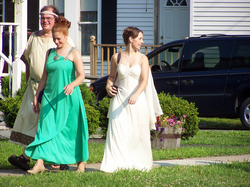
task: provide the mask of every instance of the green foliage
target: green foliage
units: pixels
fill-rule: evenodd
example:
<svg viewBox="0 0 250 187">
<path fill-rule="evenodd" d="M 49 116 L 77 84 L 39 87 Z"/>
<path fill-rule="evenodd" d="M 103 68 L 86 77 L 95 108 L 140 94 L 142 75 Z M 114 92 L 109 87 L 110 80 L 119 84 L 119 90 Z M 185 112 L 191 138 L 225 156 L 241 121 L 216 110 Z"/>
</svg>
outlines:
<svg viewBox="0 0 250 187">
<path fill-rule="evenodd" d="M 87 119 L 88 123 L 89 133 L 90 135 L 95 133 L 97 129 L 99 126 L 100 121 L 99 120 L 100 116 L 100 112 L 94 107 L 95 105 L 95 97 L 94 93 L 90 91 L 86 83 L 83 83 L 80 85 L 79 86 L 84 103 L 86 111 Z"/>
<path fill-rule="evenodd" d="M 18 112 L 22 101 L 22 97 L 26 89 L 26 73 L 22 72 L 21 84 L 21 88 L 17 91 L 16 96 L 17 97 L 12 98 L 11 96 L 9 99 L 9 95 L 11 95 L 11 90 L 9 90 L 9 76 L 2 78 L 2 93 L 6 99 L 5 101 L 1 100 L 0 101 L 0 111 L 2 111 L 4 113 L 5 119 L 7 126 L 12 128 L 13 126 Z"/>
<path fill-rule="evenodd" d="M 7 77 L 3 77 L 1 78 L 2 82 L 2 93 L 5 98 L 12 94 L 10 89 L 9 88 L 9 76 L 5 76 Z M 21 88 L 17 91 L 16 95 L 18 96 L 22 96 L 24 93 L 26 89 L 26 73 L 24 72 L 22 72 L 21 79 Z"/>
<path fill-rule="evenodd" d="M 88 104 L 85 104 L 86 113 L 87 117 L 88 127 L 89 133 L 90 135 L 95 133 L 97 129 L 99 126 L 100 121 L 99 120 L 100 116 L 100 112 L 94 108 L 94 107 Z"/>
<path fill-rule="evenodd" d="M 21 88 L 17 91 L 16 95 L 21 96 L 23 95 L 26 90 L 26 85 L 27 87 L 26 80 L 26 73 L 22 72 L 21 83 Z"/>
<path fill-rule="evenodd" d="M 11 95 L 11 90 L 9 88 L 9 76 L 5 76 L 7 77 L 1 77 L 2 92 L 2 94 L 5 98 L 10 96 L 8 95 Z"/>
<path fill-rule="evenodd" d="M 21 104 L 21 101 L 20 96 L 17 96 L 13 98 L 9 98 L 7 97 L 5 101 L 1 100 L 0 101 L 0 111 L 2 111 L 6 120 L 5 121 L 7 125 L 7 126 L 12 128 L 14 124 L 17 114 Z M 20 102 L 19 100 L 20 98 Z"/>
<path fill-rule="evenodd" d="M 104 98 L 98 102 L 98 106 L 95 107 L 99 110 L 100 114 L 100 125 L 99 125 L 102 129 L 102 134 L 103 132 L 104 136 L 106 136 L 108 125 L 108 120 L 107 116 L 109 108 L 110 100 L 111 99 L 104 97 L 106 98 Z"/>
<path fill-rule="evenodd" d="M 163 92 L 159 93 L 161 94 L 158 94 L 159 101 L 164 114 L 162 115 L 167 116 L 171 116 L 169 115 L 173 114 L 178 118 L 179 118 L 184 115 L 187 115 L 186 120 L 186 122 L 183 127 L 185 130 L 182 134 L 182 139 L 187 139 L 196 135 L 199 130 L 198 125 L 199 121 L 197 108 L 195 108 L 195 104 L 194 103 L 190 103 L 186 100 L 185 100 L 180 97 L 173 96 L 171 97 L 170 95 Z"/>
<path fill-rule="evenodd" d="M 83 84 L 79 85 L 79 89 L 80 87 L 82 97 L 85 104 L 88 104 L 92 106 L 95 106 L 95 94 L 89 90 L 89 89 L 86 83 L 81 83 Z"/>
</svg>

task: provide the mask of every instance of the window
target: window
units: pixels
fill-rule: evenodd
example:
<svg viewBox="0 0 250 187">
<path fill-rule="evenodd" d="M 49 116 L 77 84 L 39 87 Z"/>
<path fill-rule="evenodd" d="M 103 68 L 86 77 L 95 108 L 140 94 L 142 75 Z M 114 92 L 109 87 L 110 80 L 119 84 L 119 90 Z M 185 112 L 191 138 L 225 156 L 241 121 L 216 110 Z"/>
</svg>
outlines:
<svg viewBox="0 0 250 187">
<path fill-rule="evenodd" d="M 230 64 L 231 53 L 232 51 L 233 41 L 203 41 L 199 42 L 191 42 L 187 44 L 183 60 L 183 63 L 181 69 L 183 71 L 200 71 L 215 70 L 228 69 Z"/>
<path fill-rule="evenodd" d="M 155 71 L 167 72 L 168 71 L 178 71 L 180 55 L 182 52 L 182 45 L 177 45 L 179 46 L 173 46 L 165 48 L 164 50 L 157 55 L 155 56 L 151 59 L 149 61 L 150 64 L 154 65 L 154 67 L 152 70 L 153 72 L 155 68 L 156 69 Z"/>
<path fill-rule="evenodd" d="M 84 55 L 90 55 L 90 36 L 92 35 L 97 36 L 97 0 L 90 0 L 92 1 L 87 0 L 83 0 L 82 2 L 81 0 L 81 16 L 80 20 L 81 20 L 79 24 L 81 28 L 81 54 Z"/>
<path fill-rule="evenodd" d="M 239 68 L 250 67 L 250 41 L 236 41 L 235 47 L 234 50 L 232 59 L 232 63 L 231 68 Z"/>
<path fill-rule="evenodd" d="M 167 0 L 166 5 L 167 6 L 187 6 L 187 4 L 186 0 Z"/>
</svg>

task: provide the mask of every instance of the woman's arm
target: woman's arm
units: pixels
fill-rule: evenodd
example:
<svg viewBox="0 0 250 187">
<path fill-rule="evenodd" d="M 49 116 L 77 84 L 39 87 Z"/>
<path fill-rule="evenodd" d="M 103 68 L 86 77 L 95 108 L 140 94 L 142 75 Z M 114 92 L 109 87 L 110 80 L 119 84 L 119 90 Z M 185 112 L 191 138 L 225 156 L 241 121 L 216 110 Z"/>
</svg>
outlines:
<svg viewBox="0 0 250 187">
<path fill-rule="evenodd" d="M 72 60 L 76 68 L 77 74 L 78 75 L 76 79 L 72 82 L 64 87 L 64 91 L 65 95 L 69 95 L 69 94 L 71 95 L 73 93 L 74 87 L 78 86 L 82 83 L 85 78 L 85 72 L 83 63 L 80 52 L 79 51 L 75 49 L 72 53 L 73 60 Z"/>
<path fill-rule="evenodd" d="M 37 99 L 38 99 L 39 94 L 45 87 L 47 79 L 46 63 L 47 62 L 48 56 L 50 52 L 50 49 L 49 49 L 46 54 L 46 57 L 44 67 L 43 74 L 38 86 L 36 93 L 34 97 L 33 105 L 33 109 L 34 113 L 38 113 L 40 112 L 40 108 L 39 108 Z"/>
<path fill-rule="evenodd" d="M 112 54 L 111 63 L 111 68 L 109 76 L 107 80 L 106 89 L 107 92 L 109 96 L 114 97 L 117 93 L 117 88 L 115 87 L 113 87 L 115 79 L 117 66 L 117 61 L 118 53 L 117 53 L 113 55 Z"/>
<path fill-rule="evenodd" d="M 148 81 L 149 65 L 148 58 L 144 55 L 141 60 L 140 63 L 141 61 L 141 77 L 140 75 L 141 82 L 139 86 L 133 95 L 129 98 L 128 103 L 131 104 L 135 104 L 138 98 L 138 97 L 145 88 L 146 88 Z"/>
</svg>

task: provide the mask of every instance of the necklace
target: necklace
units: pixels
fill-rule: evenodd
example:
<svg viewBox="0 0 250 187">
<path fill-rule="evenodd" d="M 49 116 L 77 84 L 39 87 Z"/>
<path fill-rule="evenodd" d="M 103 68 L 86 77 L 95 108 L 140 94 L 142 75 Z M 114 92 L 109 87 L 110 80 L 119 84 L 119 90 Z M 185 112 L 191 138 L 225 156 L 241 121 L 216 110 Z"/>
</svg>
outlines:
<svg viewBox="0 0 250 187">
<path fill-rule="evenodd" d="M 59 60 L 60 56 L 58 55 L 56 51 L 54 52 L 56 52 L 56 56 L 53 58 L 55 62 L 56 61 Z M 67 45 L 60 51 L 62 51 L 68 46 L 68 42 Z"/>
</svg>

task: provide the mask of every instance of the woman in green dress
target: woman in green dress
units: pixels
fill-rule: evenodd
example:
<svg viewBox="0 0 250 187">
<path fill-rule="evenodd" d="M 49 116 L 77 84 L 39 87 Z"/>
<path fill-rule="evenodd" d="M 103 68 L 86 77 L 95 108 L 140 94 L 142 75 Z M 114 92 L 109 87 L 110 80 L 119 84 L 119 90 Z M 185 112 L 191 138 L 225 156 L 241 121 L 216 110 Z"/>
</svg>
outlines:
<svg viewBox="0 0 250 187">
<path fill-rule="evenodd" d="M 26 148 L 25 152 L 28 156 L 37 161 L 33 169 L 27 171 L 28 173 L 33 174 L 44 172 L 46 169 L 44 165 L 44 161 L 55 164 L 72 164 L 77 163 L 77 172 L 84 172 L 89 155 L 88 150 L 88 128 L 85 110 L 79 86 L 85 78 L 85 72 L 80 52 L 68 44 L 67 40 L 68 36 L 68 30 L 70 26 L 70 22 L 63 17 L 57 17 L 52 31 L 54 43 L 58 46 L 56 48 L 48 50 L 46 57 L 46 61 L 42 78 L 39 84 L 38 89 L 34 98 L 33 111 L 36 113 L 40 113 L 39 117 L 38 128 L 34 141 Z M 44 92 L 40 108 L 37 101 L 39 94 L 44 88 Z"/>
</svg>

